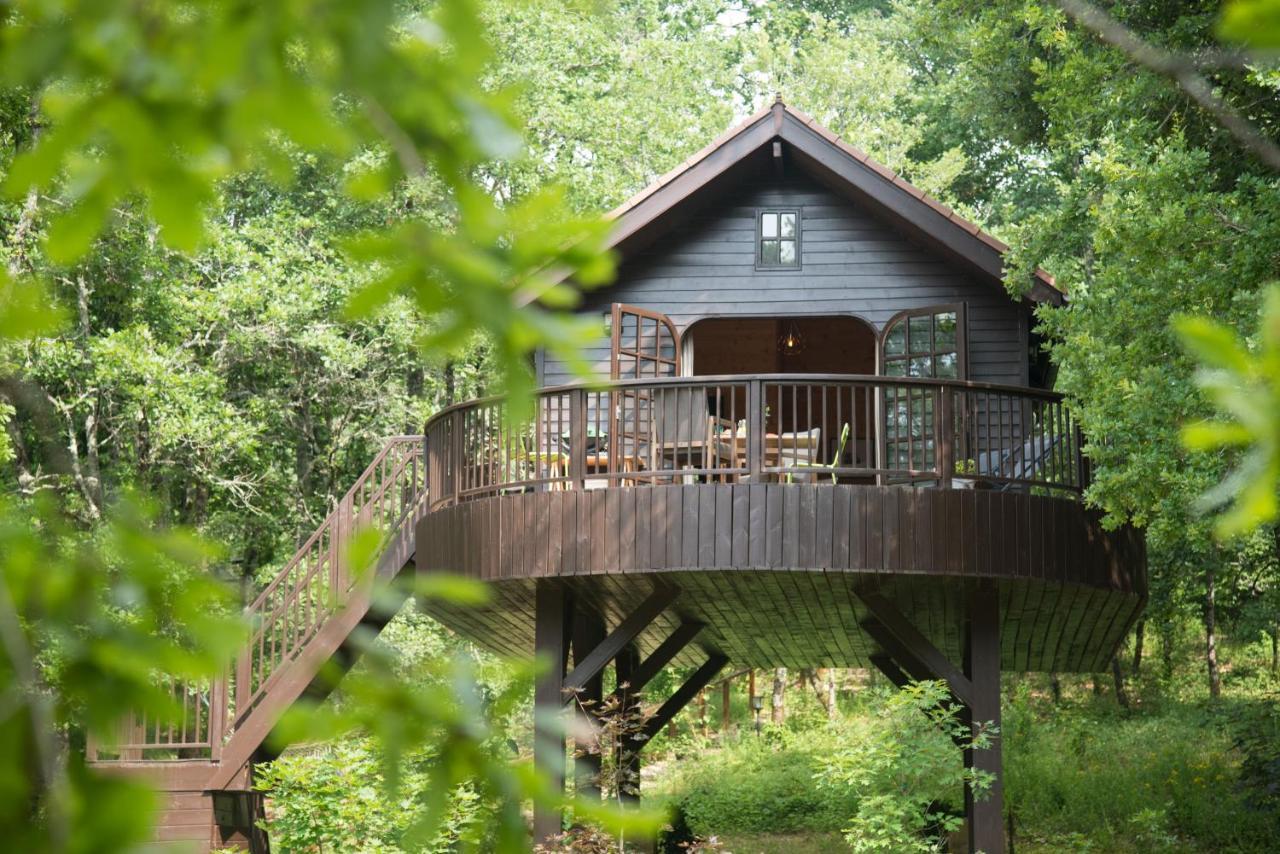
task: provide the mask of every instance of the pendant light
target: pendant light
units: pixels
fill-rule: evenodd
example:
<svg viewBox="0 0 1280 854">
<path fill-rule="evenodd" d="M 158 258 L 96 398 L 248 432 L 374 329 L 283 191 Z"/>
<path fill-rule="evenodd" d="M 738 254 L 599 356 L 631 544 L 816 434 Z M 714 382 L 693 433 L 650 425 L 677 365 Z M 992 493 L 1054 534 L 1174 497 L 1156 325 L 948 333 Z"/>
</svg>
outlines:
<svg viewBox="0 0 1280 854">
<path fill-rule="evenodd" d="M 786 328 L 778 339 L 778 352 L 784 356 L 796 356 L 804 350 L 804 343 L 794 321 L 788 321 Z"/>
</svg>

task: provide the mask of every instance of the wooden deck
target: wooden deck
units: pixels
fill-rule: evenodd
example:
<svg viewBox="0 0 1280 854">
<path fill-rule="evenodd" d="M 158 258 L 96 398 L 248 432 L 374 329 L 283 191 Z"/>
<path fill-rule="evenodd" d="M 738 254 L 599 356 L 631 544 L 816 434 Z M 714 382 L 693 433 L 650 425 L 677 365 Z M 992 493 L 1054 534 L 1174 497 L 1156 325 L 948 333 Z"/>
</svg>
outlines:
<svg viewBox="0 0 1280 854">
<path fill-rule="evenodd" d="M 854 590 L 884 591 L 940 649 L 957 656 L 970 588 L 984 580 L 999 594 L 1002 628 L 1001 667 L 1012 670 L 1088 671 L 1102 667 L 1147 599 L 1143 537 L 1130 528 L 1107 532 L 1079 499 L 1089 477 L 1082 439 L 1059 395 L 1047 391 L 960 381 L 841 375 L 772 375 L 650 379 L 541 390 L 528 423 L 512 426 L 502 399 L 471 401 L 443 411 L 426 428 L 430 511 L 418 526 L 422 571 L 450 570 L 494 583 L 497 603 L 482 612 L 457 612 L 432 605 L 445 623 L 495 651 L 527 655 L 534 638 L 533 579 L 560 579 L 615 622 L 658 584 L 679 588 L 679 602 L 636 642 L 649 650 L 682 618 L 705 623 L 698 646 L 725 652 L 738 666 L 866 666 L 879 647 L 863 632 Z"/>
</svg>

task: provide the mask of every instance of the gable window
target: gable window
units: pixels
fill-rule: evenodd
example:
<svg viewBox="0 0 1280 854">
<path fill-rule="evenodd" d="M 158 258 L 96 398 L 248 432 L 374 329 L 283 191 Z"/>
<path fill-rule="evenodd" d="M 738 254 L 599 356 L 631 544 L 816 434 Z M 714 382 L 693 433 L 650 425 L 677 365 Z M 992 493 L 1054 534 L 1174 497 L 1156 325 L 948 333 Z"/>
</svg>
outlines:
<svg viewBox="0 0 1280 854">
<path fill-rule="evenodd" d="M 765 269 L 796 269 L 800 267 L 800 212 L 796 209 L 772 209 L 759 211 L 757 217 L 757 267 Z"/>
<path fill-rule="evenodd" d="M 883 346 L 883 373 L 888 376 L 955 378 L 965 378 L 965 345 L 963 305 L 955 304 L 902 312 L 891 320 L 884 333 Z"/>
</svg>

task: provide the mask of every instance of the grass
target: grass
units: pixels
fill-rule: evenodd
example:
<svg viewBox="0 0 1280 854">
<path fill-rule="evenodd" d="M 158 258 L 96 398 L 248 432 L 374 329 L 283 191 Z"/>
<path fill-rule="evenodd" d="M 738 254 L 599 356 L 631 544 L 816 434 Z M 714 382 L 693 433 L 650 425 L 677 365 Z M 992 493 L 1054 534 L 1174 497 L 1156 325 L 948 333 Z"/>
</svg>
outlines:
<svg viewBox="0 0 1280 854">
<path fill-rule="evenodd" d="M 732 834 L 717 838 L 725 850 L 734 854 L 828 854 L 828 852 L 844 850 L 845 846 L 839 833 L 800 833 L 796 834 Z"/>
</svg>

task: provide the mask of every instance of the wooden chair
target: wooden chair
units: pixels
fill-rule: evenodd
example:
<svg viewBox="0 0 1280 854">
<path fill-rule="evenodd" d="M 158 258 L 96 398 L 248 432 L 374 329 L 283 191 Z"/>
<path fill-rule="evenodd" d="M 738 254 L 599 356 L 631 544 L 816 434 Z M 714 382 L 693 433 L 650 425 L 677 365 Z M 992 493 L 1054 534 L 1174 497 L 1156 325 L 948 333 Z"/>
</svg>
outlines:
<svg viewBox="0 0 1280 854">
<path fill-rule="evenodd" d="M 745 428 L 728 419 L 717 416 L 709 416 L 707 420 L 707 430 L 703 450 L 703 468 L 707 470 L 719 468 L 727 461 L 729 467 L 734 468 L 745 467 L 745 456 L 733 439 L 745 436 Z M 722 474 L 717 476 L 721 482 L 728 482 L 730 475 Z"/>
</svg>

